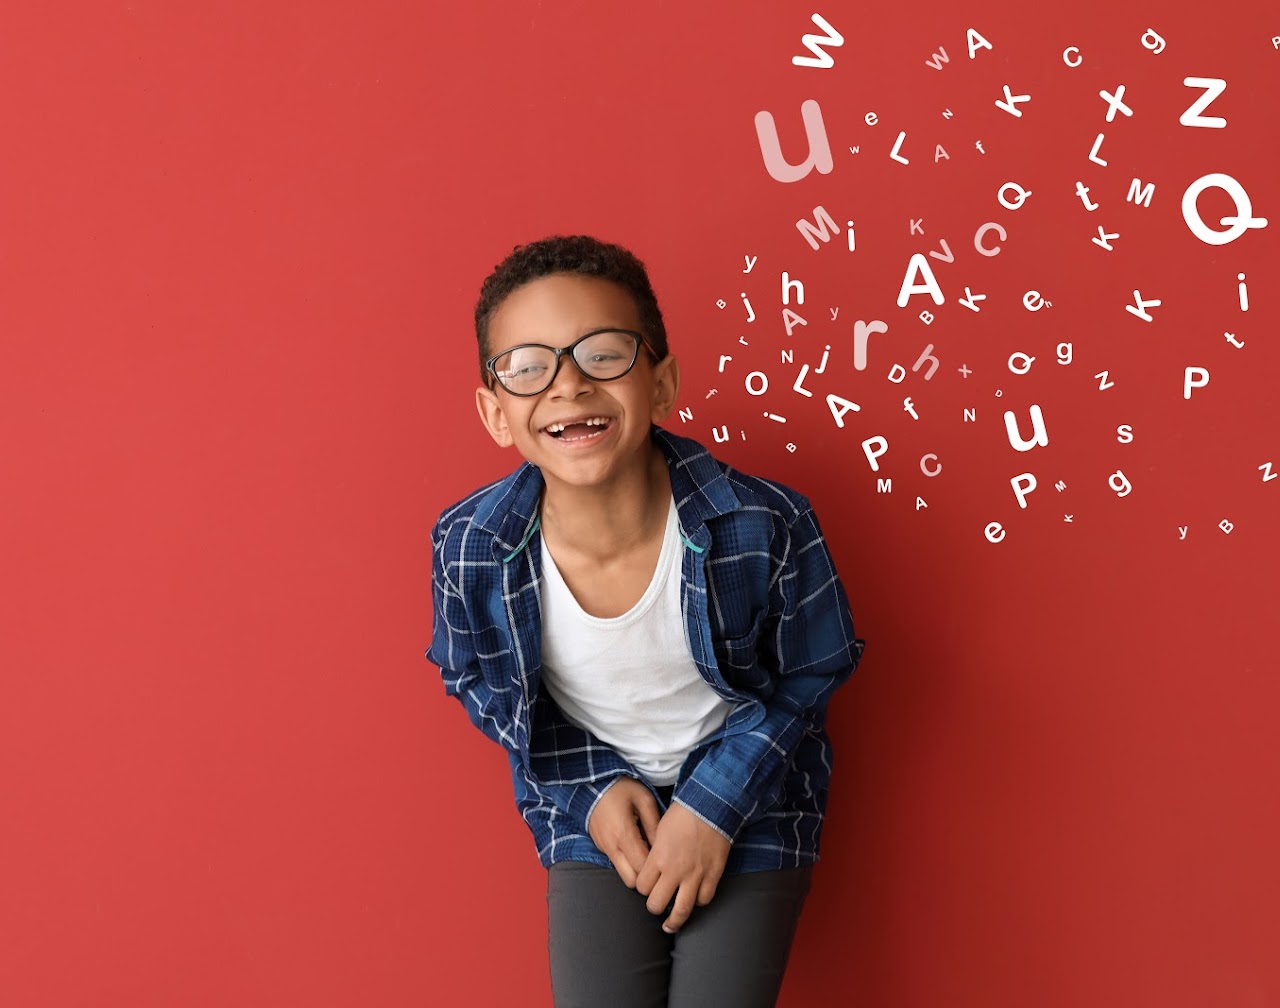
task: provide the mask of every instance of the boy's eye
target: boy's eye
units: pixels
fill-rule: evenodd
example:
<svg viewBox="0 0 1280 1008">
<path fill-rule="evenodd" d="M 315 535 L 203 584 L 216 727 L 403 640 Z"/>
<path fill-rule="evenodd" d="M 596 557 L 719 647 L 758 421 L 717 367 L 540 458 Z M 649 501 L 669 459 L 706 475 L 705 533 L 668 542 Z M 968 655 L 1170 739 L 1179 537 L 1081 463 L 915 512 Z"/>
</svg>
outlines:
<svg viewBox="0 0 1280 1008">
<path fill-rule="evenodd" d="M 500 376 L 505 380 L 526 382 L 539 379 L 544 375 L 550 365 L 546 354 L 531 348 L 521 348 L 510 355 L 506 360 Z"/>
</svg>

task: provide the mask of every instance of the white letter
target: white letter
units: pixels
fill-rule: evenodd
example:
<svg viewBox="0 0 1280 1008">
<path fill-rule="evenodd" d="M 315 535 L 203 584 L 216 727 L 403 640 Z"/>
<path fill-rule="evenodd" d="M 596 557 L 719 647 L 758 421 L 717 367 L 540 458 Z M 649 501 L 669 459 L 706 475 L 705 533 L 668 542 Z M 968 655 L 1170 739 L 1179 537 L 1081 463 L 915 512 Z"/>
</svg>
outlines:
<svg viewBox="0 0 1280 1008">
<path fill-rule="evenodd" d="M 811 17 L 812 21 L 827 34 L 823 36 L 808 34 L 802 35 L 802 43 L 816 55 L 812 57 L 796 56 L 792 58 L 793 65 L 823 68 L 828 68 L 834 65 L 834 58 L 820 46 L 825 43 L 838 47 L 843 45 L 845 39 L 821 15 L 814 13 Z"/>
<path fill-rule="evenodd" d="M 937 305 L 943 304 L 945 299 L 924 254 L 917 253 L 912 255 L 896 302 L 898 307 L 905 307 L 913 294 L 928 293 Z M 923 283 L 912 285 L 912 278 L 917 271 L 923 276 Z"/>
<path fill-rule="evenodd" d="M 1241 184 L 1231 176 L 1221 173 L 1210 173 L 1192 183 L 1185 192 L 1182 201 L 1182 212 L 1188 227 L 1195 236 L 1204 242 L 1213 245 L 1225 245 L 1240 237 L 1250 228 L 1264 228 L 1268 222 L 1266 218 L 1254 218 L 1250 197 Z M 1228 231 L 1214 231 L 1206 226 L 1198 211 L 1197 200 L 1203 189 L 1214 186 L 1224 189 L 1233 200 L 1237 211 L 1236 216 L 1220 218 L 1220 223 L 1230 226 Z"/>
<path fill-rule="evenodd" d="M 993 46 L 974 28 L 967 29 L 967 41 L 969 56 L 971 59 L 975 58 L 977 49 L 982 48 L 993 49 Z"/>
<path fill-rule="evenodd" d="M 887 453 L 888 444 L 882 436 L 875 436 L 862 442 L 862 447 L 873 472 L 879 470 L 877 459 Z"/>
<path fill-rule="evenodd" d="M 1017 117 L 1021 117 L 1023 113 L 1020 109 L 1016 108 L 1017 103 L 1025 102 L 1031 99 L 1031 95 L 1013 95 L 1008 85 L 1004 85 L 1005 100 L 996 100 L 995 104 L 999 107 Z"/>
<path fill-rule="evenodd" d="M 1207 386 L 1210 376 L 1208 369 L 1201 367 L 1186 367 L 1184 373 L 1184 400 L 1190 400 L 1192 388 L 1201 388 Z"/>
<path fill-rule="evenodd" d="M 1204 88 L 1207 92 L 1198 98 L 1180 117 L 1179 121 L 1182 125 L 1192 127 L 1224 128 L 1226 124 L 1225 118 L 1217 117 L 1207 117 L 1200 114 L 1226 89 L 1226 80 L 1214 78 L 1186 77 L 1183 82 L 1185 86 Z"/>
<path fill-rule="evenodd" d="M 1147 183 L 1145 187 L 1140 187 L 1141 180 L 1136 177 L 1132 179 L 1126 199 L 1131 202 L 1149 207 L 1150 206 L 1155 187 L 1154 183 Z"/>
<path fill-rule="evenodd" d="M 1024 473 L 1011 479 L 1010 482 L 1019 503 L 1019 507 L 1023 509 L 1027 508 L 1026 499 L 1026 494 L 1037 487 L 1037 481 L 1034 475 L 1030 473 Z"/>
<path fill-rule="evenodd" d="M 860 411 L 859 405 L 834 394 L 827 394 L 826 401 L 838 428 L 843 428 L 845 424 L 843 418 L 849 411 Z"/>
<path fill-rule="evenodd" d="M 1132 491 L 1132 485 L 1122 471 L 1118 470 L 1108 478 L 1108 485 L 1116 492 L 1119 497 L 1127 496 Z"/>
<path fill-rule="evenodd" d="M 1005 411 L 1004 417 L 1009 443 L 1017 451 L 1024 452 L 1033 449 L 1036 445 L 1047 446 L 1048 442 L 1047 432 L 1040 407 L 1034 403 L 1029 410 L 1033 426 L 1033 431 L 1031 439 L 1027 440 L 1023 438 L 1018 427 L 1015 415 L 1012 411 Z"/>
</svg>

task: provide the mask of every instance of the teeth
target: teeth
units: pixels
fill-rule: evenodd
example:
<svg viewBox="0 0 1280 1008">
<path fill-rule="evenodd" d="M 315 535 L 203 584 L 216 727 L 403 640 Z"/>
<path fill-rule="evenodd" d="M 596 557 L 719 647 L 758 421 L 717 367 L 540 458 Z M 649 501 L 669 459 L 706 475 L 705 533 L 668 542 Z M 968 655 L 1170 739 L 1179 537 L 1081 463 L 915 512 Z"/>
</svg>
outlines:
<svg viewBox="0 0 1280 1008">
<path fill-rule="evenodd" d="M 609 418 L 596 416 L 579 422 L 589 426 L 600 426 L 609 424 Z M 561 433 L 565 430 L 567 425 L 563 423 L 554 423 L 547 426 L 545 429 L 548 433 L 555 434 Z"/>
</svg>

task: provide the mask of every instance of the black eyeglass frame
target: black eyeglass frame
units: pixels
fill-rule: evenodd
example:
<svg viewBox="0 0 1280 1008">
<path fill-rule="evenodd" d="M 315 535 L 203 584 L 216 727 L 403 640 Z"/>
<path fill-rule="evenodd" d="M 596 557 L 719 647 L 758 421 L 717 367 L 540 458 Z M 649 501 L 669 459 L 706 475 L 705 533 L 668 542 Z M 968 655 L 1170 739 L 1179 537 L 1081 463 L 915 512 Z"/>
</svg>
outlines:
<svg viewBox="0 0 1280 1008">
<path fill-rule="evenodd" d="M 629 374 L 638 359 L 641 347 L 648 351 L 656 363 L 659 359 L 643 333 L 614 327 L 603 327 L 586 333 L 563 348 L 556 348 L 545 344 L 527 343 L 511 347 L 485 361 L 484 366 L 492 381 L 503 388 L 508 394 L 519 397 L 530 397 L 542 394 L 554 383 L 563 358 L 567 355 L 582 375 L 592 381 L 603 382 L 617 380 Z M 624 371 L 607 379 L 588 374 L 578 362 L 573 352 L 581 343 L 592 337 L 607 332 L 623 333 L 635 339 L 635 350 L 632 360 Z M 515 392 L 505 385 L 497 374 L 496 360 L 517 350 L 531 347 L 551 351 L 555 356 L 555 363 L 545 387 L 535 392 Z"/>
</svg>

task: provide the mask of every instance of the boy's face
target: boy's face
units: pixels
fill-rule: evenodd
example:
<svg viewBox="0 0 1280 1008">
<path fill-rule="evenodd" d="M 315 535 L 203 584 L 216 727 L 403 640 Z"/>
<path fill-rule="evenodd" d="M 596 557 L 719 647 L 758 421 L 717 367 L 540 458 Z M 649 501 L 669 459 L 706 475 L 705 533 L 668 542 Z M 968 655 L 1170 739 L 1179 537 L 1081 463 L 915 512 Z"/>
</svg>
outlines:
<svg viewBox="0 0 1280 1008">
<path fill-rule="evenodd" d="M 624 377 L 600 382 L 583 375 L 566 354 L 549 388 L 530 397 L 514 396 L 500 386 L 476 389 L 476 403 L 483 424 L 499 446 L 515 446 L 524 458 L 539 467 L 548 483 L 558 482 L 581 487 L 606 484 L 613 478 L 649 463 L 649 425 L 665 420 L 673 408 L 679 384 L 678 364 L 671 355 L 656 364 L 642 346 L 634 366 Z M 507 296 L 491 319 L 489 330 L 491 356 L 528 342 L 562 349 L 593 329 L 612 328 L 642 331 L 635 303 L 626 289 L 608 280 L 571 273 L 556 273 L 528 282 Z M 574 425 L 552 432 L 548 426 Z M 586 425 L 587 420 L 606 422 Z"/>
</svg>

